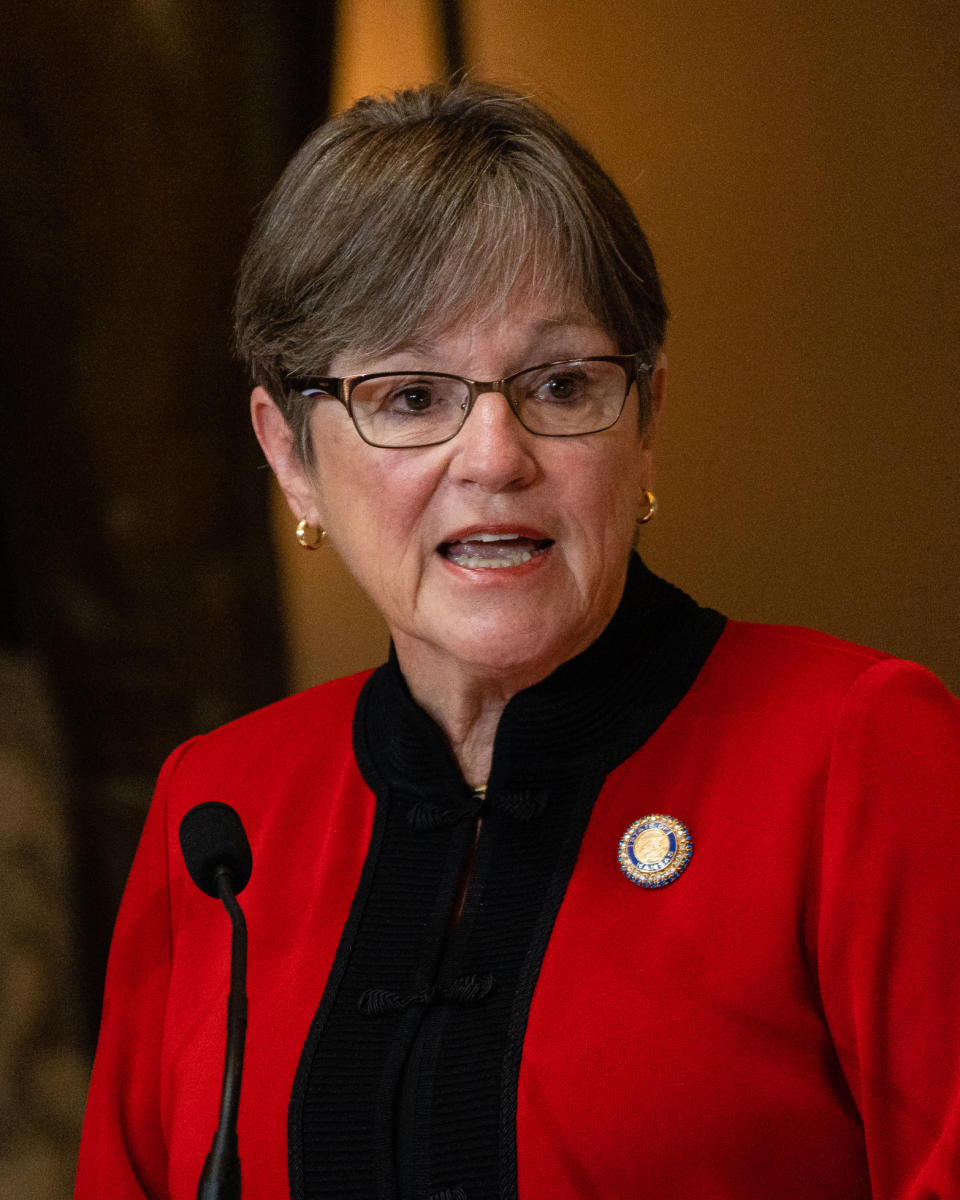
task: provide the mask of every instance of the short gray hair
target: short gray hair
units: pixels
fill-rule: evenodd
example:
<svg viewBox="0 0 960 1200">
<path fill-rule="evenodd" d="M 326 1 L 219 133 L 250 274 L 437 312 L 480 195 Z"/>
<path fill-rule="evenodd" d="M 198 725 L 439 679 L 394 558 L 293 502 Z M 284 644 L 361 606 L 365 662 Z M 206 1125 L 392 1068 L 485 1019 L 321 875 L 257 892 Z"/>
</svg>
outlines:
<svg viewBox="0 0 960 1200">
<path fill-rule="evenodd" d="M 517 284 L 580 303 L 614 337 L 622 353 L 639 352 L 652 364 L 664 340 L 667 310 L 648 241 L 624 197 L 592 156 L 546 111 L 522 94 L 499 86 L 467 82 L 449 85 L 434 84 L 382 98 L 366 97 L 315 131 L 296 154 L 264 206 L 241 265 L 235 312 L 235 342 L 254 384 L 264 386 L 285 415 L 304 463 L 312 461 L 308 424 L 312 403 L 287 388 L 286 378 L 327 374 L 336 355 L 378 358 L 414 341 L 430 340 L 459 321 L 481 320 L 499 310 Z"/>
</svg>

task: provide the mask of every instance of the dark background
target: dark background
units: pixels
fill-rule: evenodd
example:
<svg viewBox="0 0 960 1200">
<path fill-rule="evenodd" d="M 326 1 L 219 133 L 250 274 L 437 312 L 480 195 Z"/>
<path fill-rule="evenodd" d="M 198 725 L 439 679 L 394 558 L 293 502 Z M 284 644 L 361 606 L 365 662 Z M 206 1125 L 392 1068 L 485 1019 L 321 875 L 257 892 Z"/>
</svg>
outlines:
<svg viewBox="0 0 960 1200">
<path fill-rule="evenodd" d="M 229 315 L 235 272 L 254 212 L 302 136 L 327 113 L 334 14 L 330 5 L 199 0 L 189 5 L 43 4 L 9 0 L 0 19 L 0 149 L 5 167 L 0 209 L 3 430 L 2 469 L 3 644 L 10 653 L 28 655 L 44 681 L 61 738 L 63 795 L 74 866 L 72 907 L 84 1044 L 92 1050 L 108 934 L 159 763 L 177 742 L 281 696 L 287 686 L 268 524 L 266 472 L 249 428 L 244 381 L 230 355 Z"/>
</svg>

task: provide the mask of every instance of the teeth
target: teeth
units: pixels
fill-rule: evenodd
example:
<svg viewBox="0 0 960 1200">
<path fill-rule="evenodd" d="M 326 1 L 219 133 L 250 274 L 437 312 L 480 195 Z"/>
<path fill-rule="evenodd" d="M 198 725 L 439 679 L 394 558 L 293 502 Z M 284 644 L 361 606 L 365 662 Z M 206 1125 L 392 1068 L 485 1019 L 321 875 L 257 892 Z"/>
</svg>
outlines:
<svg viewBox="0 0 960 1200">
<path fill-rule="evenodd" d="M 471 568 L 496 568 L 517 566 L 529 561 L 533 556 L 530 552 L 523 550 L 510 555 L 493 558 L 487 558 L 477 554 L 472 554 L 464 556 L 458 554 L 453 560 L 459 565 Z"/>
<path fill-rule="evenodd" d="M 512 567 L 523 565 L 546 550 L 553 543 L 548 539 L 537 541 L 518 533 L 498 534 L 483 532 L 440 545 L 440 551 L 452 562 L 463 567 L 478 569 Z"/>
</svg>

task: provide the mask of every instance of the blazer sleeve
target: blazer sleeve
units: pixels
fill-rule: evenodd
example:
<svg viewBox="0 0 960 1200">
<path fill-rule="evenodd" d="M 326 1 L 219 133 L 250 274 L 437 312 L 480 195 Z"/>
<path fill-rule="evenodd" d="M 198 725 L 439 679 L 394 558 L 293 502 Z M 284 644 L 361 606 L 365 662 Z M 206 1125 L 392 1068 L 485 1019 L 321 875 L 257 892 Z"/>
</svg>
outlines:
<svg viewBox="0 0 960 1200">
<path fill-rule="evenodd" d="M 869 668 L 847 692 L 836 729 L 825 808 L 818 936 L 818 967 L 824 1008 L 852 1101 L 863 1122 L 873 1195 L 878 1200 L 956 1200 L 960 1195 L 960 768 L 960 705 L 931 674 L 912 664 L 890 659 Z"/>
<path fill-rule="evenodd" d="M 76 1200 L 162 1200 L 168 1195 L 166 1146 L 161 1117 L 161 1046 L 172 955 L 167 828 L 167 790 L 175 768 L 191 742 L 169 757 L 160 775 L 121 904 L 110 951 L 102 1019 L 84 1121 L 75 1191 Z"/>
</svg>

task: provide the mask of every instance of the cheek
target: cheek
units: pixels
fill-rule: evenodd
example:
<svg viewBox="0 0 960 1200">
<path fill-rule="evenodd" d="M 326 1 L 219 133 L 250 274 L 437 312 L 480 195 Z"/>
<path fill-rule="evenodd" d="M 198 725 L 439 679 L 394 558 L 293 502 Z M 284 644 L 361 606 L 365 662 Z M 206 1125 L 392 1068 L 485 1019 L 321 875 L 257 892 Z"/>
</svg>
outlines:
<svg viewBox="0 0 960 1200">
<path fill-rule="evenodd" d="M 594 535 L 600 534 L 599 540 L 608 546 L 632 542 L 634 524 L 640 509 L 640 498 L 644 483 L 644 452 L 639 442 L 616 448 L 619 452 L 603 456 L 603 461 L 577 467 L 571 464 L 569 478 L 580 481 L 579 498 L 576 505 Z"/>
<path fill-rule="evenodd" d="M 435 489 L 433 475 L 414 460 L 388 451 L 379 451 L 360 442 L 360 448 L 339 446 L 339 455 L 332 449 L 320 467 L 318 492 L 328 529 L 335 547 L 341 552 L 352 572 L 369 588 L 379 591 L 382 587 L 400 584 L 410 568 L 419 565 L 424 555 L 428 512 Z"/>
</svg>

